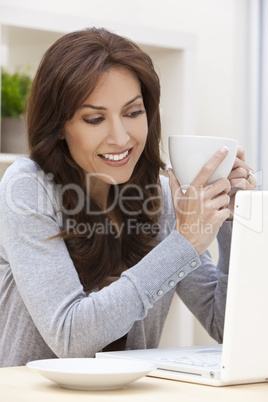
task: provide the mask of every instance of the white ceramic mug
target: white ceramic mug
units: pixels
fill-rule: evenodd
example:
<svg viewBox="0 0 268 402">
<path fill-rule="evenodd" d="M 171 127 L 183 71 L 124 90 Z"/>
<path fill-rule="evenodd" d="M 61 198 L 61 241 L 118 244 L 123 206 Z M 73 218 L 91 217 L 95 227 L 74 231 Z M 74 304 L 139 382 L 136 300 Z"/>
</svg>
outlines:
<svg viewBox="0 0 268 402">
<path fill-rule="evenodd" d="M 184 189 L 188 187 L 193 181 L 207 161 L 212 157 L 215 152 L 224 146 L 227 146 L 229 150 L 228 154 L 213 174 L 208 184 L 210 184 L 221 178 L 227 178 L 232 169 L 238 149 L 238 141 L 234 139 L 219 137 L 181 135 L 173 135 L 169 137 L 169 149 L 170 161 L 175 174 L 179 182 Z"/>
</svg>

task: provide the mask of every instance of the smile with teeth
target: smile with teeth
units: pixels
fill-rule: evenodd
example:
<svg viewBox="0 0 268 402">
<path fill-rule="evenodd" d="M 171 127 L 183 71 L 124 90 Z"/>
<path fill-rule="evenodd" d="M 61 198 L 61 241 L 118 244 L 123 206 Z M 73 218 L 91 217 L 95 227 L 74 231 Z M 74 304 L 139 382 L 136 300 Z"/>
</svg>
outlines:
<svg viewBox="0 0 268 402">
<path fill-rule="evenodd" d="M 116 161 L 124 159 L 129 153 L 130 150 L 128 150 L 124 152 L 119 154 L 100 154 L 100 156 L 106 159 L 112 160 Z"/>
</svg>

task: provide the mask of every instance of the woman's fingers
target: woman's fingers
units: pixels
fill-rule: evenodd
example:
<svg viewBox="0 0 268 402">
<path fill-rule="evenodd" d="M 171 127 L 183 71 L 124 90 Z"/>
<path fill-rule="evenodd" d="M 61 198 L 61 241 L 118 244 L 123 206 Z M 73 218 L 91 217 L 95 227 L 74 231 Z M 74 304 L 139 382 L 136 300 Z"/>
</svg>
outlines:
<svg viewBox="0 0 268 402">
<path fill-rule="evenodd" d="M 216 170 L 220 163 L 224 160 L 228 153 L 228 148 L 224 146 L 224 147 L 217 151 L 202 168 L 198 175 L 197 176 L 191 184 L 191 186 L 199 188 L 206 187 L 211 177 Z"/>
<path fill-rule="evenodd" d="M 245 162 L 245 152 L 244 148 L 240 146 L 238 149 L 235 161 L 233 166 L 232 171 L 240 167 L 242 168 L 246 171 L 250 171 L 254 170 Z"/>
<path fill-rule="evenodd" d="M 231 186 L 233 188 L 239 188 L 245 190 L 249 190 L 256 189 L 257 185 L 257 181 L 255 177 L 254 178 L 253 173 L 250 169 L 246 169 L 243 167 L 239 166 L 231 172 L 229 176 L 228 175 L 228 180 L 230 180 Z"/>
<path fill-rule="evenodd" d="M 224 208 L 227 208 L 229 204 L 230 200 L 229 194 L 225 193 L 211 200 L 207 201 L 207 206 L 216 210 L 220 210 Z"/>
<path fill-rule="evenodd" d="M 228 148 L 224 147 L 217 151 L 203 167 L 184 194 L 181 187 L 172 170 L 168 171 L 169 175 L 170 187 L 172 195 L 176 219 L 176 230 L 189 240 L 196 249 L 199 254 L 202 254 L 208 247 L 215 237 L 224 220 L 228 219 L 230 215 L 230 211 L 226 207 L 229 203 L 229 198 L 228 193 L 230 189 L 230 183 L 228 179 L 221 179 L 208 186 L 208 182 L 217 168 L 224 159 L 228 152 Z"/>
<path fill-rule="evenodd" d="M 217 212 L 218 216 L 218 217 L 219 222 L 221 222 L 220 227 L 221 225 L 224 221 L 228 220 L 228 219 L 230 216 L 230 212 L 229 208 L 223 208 Z"/>
<path fill-rule="evenodd" d="M 212 184 L 206 187 L 205 191 L 207 198 L 211 198 L 212 199 L 218 196 L 219 194 L 224 193 L 229 193 L 231 186 L 230 181 L 227 179 L 220 179 L 218 180 Z"/>
<path fill-rule="evenodd" d="M 256 190 L 257 182 L 257 181 L 253 176 L 247 179 L 245 178 L 239 178 L 230 180 L 231 187 L 232 189 L 251 190 Z"/>
<path fill-rule="evenodd" d="M 245 151 L 243 147 L 239 146 L 238 145 L 237 156 L 240 160 L 246 161 L 245 160 Z"/>
<path fill-rule="evenodd" d="M 169 171 L 170 185 L 176 219 L 176 230 L 184 236 L 195 248 L 198 254 L 202 254 L 208 247 L 214 239 L 218 231 L 224 220 L 228 219 L 230 215 L 230 211 L 226 207 L 229 202 L 229 197 L 227 193 L 230 187 L 228 179 L 221 179 L 207 187 L 194 187 L 192 184 L 184 194 L 172 171 Z"/>
<path fill-rule="evenodd" d="M 228 152 L 228 148 L 224 147 L 215 153 L 203 167 L 191 184 L 185 193 L 183 193 L 180 184 L 176 178 L 173 171 L 169 170 L 170 185 L 176 218 L 176 230 L 189 240 L 196 249 L 199 254 L 205 251 L 216 235 L 220 227 L 225 220 L 231 219 L 231 212 L 233 209 L 234 199 L 234 195 L 237 189 L 251 190 L 255 189 L 257 184 L 256 180 L 251 173 L 251 169 L 245 161 L 245 153 L 243 148 L 239 147 L 233 168 L 227 179 L 220 179 L 213 183 L 208 185 L 209 180 L 217 168 L 224 159 Z"/>
<path fill-rule="evenodd" d="M 240 166 L 232 170 L 228 177 L 229 180 L 241 178 L 243 178 L 247 179 L 248 175 L 250 171 L 250 170 Z"/>
</svg>

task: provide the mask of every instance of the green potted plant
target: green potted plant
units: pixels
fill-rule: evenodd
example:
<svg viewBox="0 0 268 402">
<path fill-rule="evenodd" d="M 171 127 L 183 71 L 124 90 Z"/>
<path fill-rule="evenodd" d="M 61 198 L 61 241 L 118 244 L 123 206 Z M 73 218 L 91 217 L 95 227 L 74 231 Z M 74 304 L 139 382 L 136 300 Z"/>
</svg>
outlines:
<svg viewBox="0 0 268 402">
<path fill-rule="evenodd" d="M 6 70 L 2 68 L 1 73 L 1 152 L 14 153 L 27 153 L 27 146 L 24 113 L 32 81 L 31 77 L 26 72 L 20 72 L 10 73 Z"/>
</svg>

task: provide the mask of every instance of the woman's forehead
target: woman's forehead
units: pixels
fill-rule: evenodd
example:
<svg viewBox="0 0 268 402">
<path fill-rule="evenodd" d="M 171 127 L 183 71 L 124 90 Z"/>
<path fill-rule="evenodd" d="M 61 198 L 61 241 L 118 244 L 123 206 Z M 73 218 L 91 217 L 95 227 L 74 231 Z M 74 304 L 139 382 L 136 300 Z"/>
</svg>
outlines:
<svg viewBox="0 0 268 402">
<path fill-rule="evenodd" d="M 101 74 L 93 90 L 86 98 L 82 103 L 82 107 L 85 104 L 92 104 L 92 103 L 100 108 L 105 107 L 103 103 L 107 97 L 112 98 L 116 96 L 120 96 L 126 103 L 135 97 L 140 96 L 141 98 L 141 86 L 139 81 L 135 74 L 131 71 L 129 69 L 120 67 L 121 68 L 116 67 L 109 70 L 109 71 L 101 73 Z"/>
</svg>

